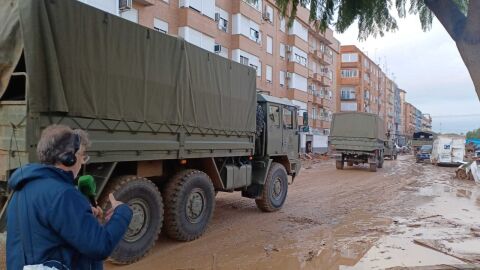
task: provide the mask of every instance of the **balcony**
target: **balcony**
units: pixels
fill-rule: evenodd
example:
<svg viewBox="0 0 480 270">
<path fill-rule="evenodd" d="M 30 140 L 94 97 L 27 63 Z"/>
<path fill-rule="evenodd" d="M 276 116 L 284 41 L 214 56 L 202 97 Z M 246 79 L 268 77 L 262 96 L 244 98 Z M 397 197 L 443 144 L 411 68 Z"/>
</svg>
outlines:
<svg viewBox="0 0 480 270">
<path fill-rule="evenodd" d="M 330 65 L 333 63 L 333 56 L 329 55 L 325 53 L 323 53 L 323 58 L 322 56 L 323 64 Z"/>
<path fill-rule="evenodd" d="M 320 85 L 325 86 L 330 86 L 332 85 L 332 81 L 330 77 L 327 73 L 323 72 L 319 73 L 314 73 L 313 79 L 317 81 Z"/>
<path fill-rule="evenodd" d="M 315 49 L 311 49 L 313 50 L 309 51 L 313 58 L 318 61 L 321 62 L 322 62 L 322 54 L 323 54 L 321 50 Z"/>
<path fill-rule="evenodd" d="M 296 73 L 304 77 L 306 77 L 309 75 L 308 68 L 298 63 L 293 61 L 289 61 L 287 65 L 287 71 L 292 73 Z"/>
<path fill-rule="evenodd" d="M 292 88 L 288 88 L 287 91 L 287 98 L 293 100 L 293 99 L 296 100 L 304 102 L 308 102 L 308 93 L 304 91 L 298 89 Z"/>
<path fill-rule="evenodd" d="M 294 34 L 289 34 L 287 38 L 287 45 L 294 46 L 305 52 L 307 52 L 309 49 L 308 42 L 302 39 L 298 36 Z"/>
<path fill-rule="evenodd" d="M 232 14 L 237 14 L 239 13 L 253 21 L 258 24 L 262 24 L 262 15 L 260 5 L 258 1 L 242 0 L 235 0 L 237 1 L 232 1 Z"/>
<path fill-rule="evenodd" d="M 313 101 L 311 101 L 315 104 L 319 105 L 323 105 L 323 96 L 318 95 L 314 95 L 313 97 Z"/>
</svg>

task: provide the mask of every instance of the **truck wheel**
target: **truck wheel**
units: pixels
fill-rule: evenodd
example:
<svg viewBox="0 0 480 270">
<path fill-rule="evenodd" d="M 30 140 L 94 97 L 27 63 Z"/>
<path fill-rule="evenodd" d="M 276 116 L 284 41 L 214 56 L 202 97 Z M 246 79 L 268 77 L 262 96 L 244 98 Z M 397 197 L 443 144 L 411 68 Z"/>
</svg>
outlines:
<svg viewBox="0 0 480 270">
<path fill-rule="evenodd" d="M 182 241 L 191 241 L 197 239 L 204 233 L 211 218 L 215 207 L 215 193 L 213 185 L 208 175 L 203 172 L 196 170 L 185 170 L 176 174 L 167 184 L 164 189 L 165 205 L 165 227 L 167 235 L 171 238 Z"/>
<path fill-rule="evenodd" d="M 377 167 L 379 168 L 383 168 L 383 165 L 384 161 L 383 157 L 379 157 L 379 159 Z"/>
<path fill-rule="evenodd" d="M 397 155 L 396 153 L 393 157 L 394 160 L 397 160 Z"/>
<path fill-rule="evenodd" d="M 342 161 L 336 161 L 336 169 L 341 170 L 343 170 L 344 166 L 344 162 Z"/>
<path fill-rule="evenodd" d="M 376 172 L 377 170 L 377 164 L 375 163 L 370 163 L 369 166 L 369 171 L 372 172 Z"/>
<path fill-rule="evenodd" d="M 350 167 L 354 165 L 353 161 L 347 161 L 347 166 L 351 166 Z"/>
<path fill-rule="evenodd" d="M 273 212 L 279 210 L 283 205 L 286 199 L 288 190 L 288 178 L 287 173 L 283 165 L 279 163 L 273 162 L 268 173 L 265 184 L 264 184 L 260 199 L 255 200 L 257 207 L 261 210 L 265 212 Z"/>
<path fill-rule="evenodd" d="M 146 178 L 131 175 L 129 176 L 121 176 L 112 180 L 103 193 L 104 195 L 100 201 L 100 205 L 103 209 L 107 209 L 111 207 L 108 198 L 109 193 L 113 193 L 116 199 L 128 204 L 133 212 L 133 217 L 126 233 L 111 255 L 110 260 L 118 264 L 129 264 L 139 260 L 147 254 L 155 244 L 162 227 L 163 217 L 163 208 L 162 197 L 156 185 Z"/>
</svg>

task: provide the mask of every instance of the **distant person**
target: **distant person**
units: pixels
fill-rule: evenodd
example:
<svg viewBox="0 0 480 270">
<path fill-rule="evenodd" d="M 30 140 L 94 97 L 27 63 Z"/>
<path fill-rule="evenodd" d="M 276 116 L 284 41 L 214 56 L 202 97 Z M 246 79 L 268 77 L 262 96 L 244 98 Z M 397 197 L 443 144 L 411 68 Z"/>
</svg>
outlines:
<svg viewBox="0 0 480 270">
<path fill-rule="evenodd" d="M 77 176 L 82 165 L 86 163 L 89 158 L 85 151 L 90 144 L 86 132 L 79 130 L 74 130 L 64 125 L 53 125 L 46 128 L 42 133 L 37 148 L 37 153 L 40 164 L 29 164 L 16 170 L 8 181 L 9 188 L 14 191 L 13 195 L 7 209 L 7 269 L 13 270 L 24 269 L 48 269 L 44 266 L 54 269 L 103 269 L 102 261 L 108 257 L 125 234 L 132 217 L 132 211 L 127 205 L 115 200 L 112 194 L 109 195 L 112 208 L 106 218 L 106 224 L 102 225 L 98 219 L 102 214 L 101 209 L 92 207 L 87 198 L 74 186 L 74 180 Z"/>
</svg>

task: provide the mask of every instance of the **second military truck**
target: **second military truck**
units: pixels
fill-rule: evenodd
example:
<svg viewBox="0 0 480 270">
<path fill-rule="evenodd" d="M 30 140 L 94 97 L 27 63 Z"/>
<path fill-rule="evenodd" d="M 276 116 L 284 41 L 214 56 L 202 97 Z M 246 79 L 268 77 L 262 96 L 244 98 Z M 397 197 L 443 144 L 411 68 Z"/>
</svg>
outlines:
<svg viewBox="0 0 480 270">
<path fill-rule="evenodd" d="M 92 159 L 82 171 L 95 177 L 97 188 L 97 198 L 101 206 L 108 208 L 107 194 L 113 192 L 118 200 L 128 203 L 133 211 L 133 219 L 126 234 L 110 258 L 117 263 L 131 263 L 141 258 L 152 248 L 161 232 L 176 240 L 190 241 L 202 236 L 215 210 L 215 193 L 240 191 L 244 197 L 253 198 L 261 211 L 272 212 L 281 208 L 287 196 L 288 176 L 295 177 L 300 171 L 297 108 L 287 100 L 256 94 L 256 71 L 252 68 L 227 59 L 188 43 L 184 40 L 157 32 L 73 0 L 21 0 L 0 2 L 0 134 L 0 188 L 1 224 L 5 225 L 5 210 L 9 196 L 7 181 L 13 171 L 27 163 L 36 161 L 36 145 L 42 130 L 50 124 L 61 124 L 88 131 L 92 144 L 88 152 Z"/>
<path fill-rule="evenodd" d="M 329 138 L 330 147 L 336 158 L 336 169 L 343 169 L 345 161 L 349 167 L 357 164 L 368 163 L 370 171 L 374 172 L 383 167 L 384 157 L 384 145 L 386 138 L 382 119 L 375 114 L 358 112 L 345 112 L 334 114 L 332 119 L 331 132 Z"/>
</svg>

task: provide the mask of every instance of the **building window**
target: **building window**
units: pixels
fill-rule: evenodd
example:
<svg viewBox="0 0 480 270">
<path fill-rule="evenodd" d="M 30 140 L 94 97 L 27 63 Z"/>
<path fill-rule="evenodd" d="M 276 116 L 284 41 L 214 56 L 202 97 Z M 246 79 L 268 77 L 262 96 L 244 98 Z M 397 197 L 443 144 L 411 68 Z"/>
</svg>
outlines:
<svg viewBox="0 0 480 270">
<path fill-rule="evenodd" d="M 281 58 L 285 58 L 285 44 L 281 43 L 280 44 L 280 56 Z"/>
<path fill-rule="evenodd" d="M 273 54 L 273 41 L 271 37 L 269 36 L 267 36 L 267 53 L 272 54 Z"/>
<path fill-rule="evenodd" d="M 256 30 L 252 28 L 250 28 L 250 38 L 256 42 L 258 43 L 260 39 L 260 36 L 259 31 Z"/>
<path fill-rule="evenodd" d="M 295 54 L 295 61 L 300 64 L 304 66 L 307 66 L 307 59 L 304 57 L 297 54 Z"/>
<path fill-rule="evenodd" d="M 282 88 L 285 84 L 285 73 L 284 71 L 280 71 L 280 75 L 279 73 L 280 78 L 279 79 L 280 85 Z"/>
<path fill-rule="evenodd" d="M 273 23 L 273 19 L 274 15 L 273 17 L 274 12 L 272 7 L 268 5 L 266 5 L 265 8 L 265 13 L 264 15 L 266 20 L 267 18 L 270 23 Z"/>
<path fill-rule="evenodd" d="M 247 57 L 241 56 L 240 57 L 240 63 L 248 66 L 249 59 Z"/>
<path fill-rule="evenodd" d="M 280 21 L 280 31 L 285 32 L 285 28 L 286 22 L 284 18 L 281 18 Z"/>
<path fill-rule="evenodd" d="M 341 100 L 355 100 L 356 98 L 356 92 L 354 87 L 342 87 L 341 90 Z"/>
<path fill-rule="evenodd" d="M 342 56 L 342 62 L 358 62 L 358 54 L 356 53 L 343 53 Z M 325 47 L 323 46 L 322 46 L 323 48 Z"/>
<path fill-rule="evenodd" d="M 266 80 L 268 83 L 272 83 L 272 67 L 268 65 L 266 65 Z"/>
<path fill-rule="evenodd" d="M 259 0 L 244 0 L 244 1 L 258 10 L 259 8 Z"/>
<path fill-rule="evenodd" d="M 154 19 L 154 29 L 157 31 L 167 34 L 168 32 L 168 23 L 162 20 L 155 18 Z"/>
<path fill-rule="evenodd" d="M 345 78 L 358 77 L 358 70 L 356 69 L 342 69 L 341 72 L 341 77 Z"/>
<path fill-rule="evenodd" d="M 368 59 L 365 58 L 364 61 L 364 66 L 367 68 L 369 68 L 369 63 Z"/>
<path fill-rule="evenodd" d="M 220 17 L 218 25 L 219 29 L 225 32 L 228 32 L 228 20 L 224 19 L 225 18 Z"/>
<path fill-rule="evenodd" d="M 370 77 L 369 74 L 365 73 L 364 74 L 364 80 L 368 82 L 370 81 Z"/>
<path fill-rule="evenodd" d="M 312 116 L 311 114 L 312 120 L 316 120 L 317 118 L 317 114 L 316 109 L 314 106 L 312 109 Z"/>
</svg>

